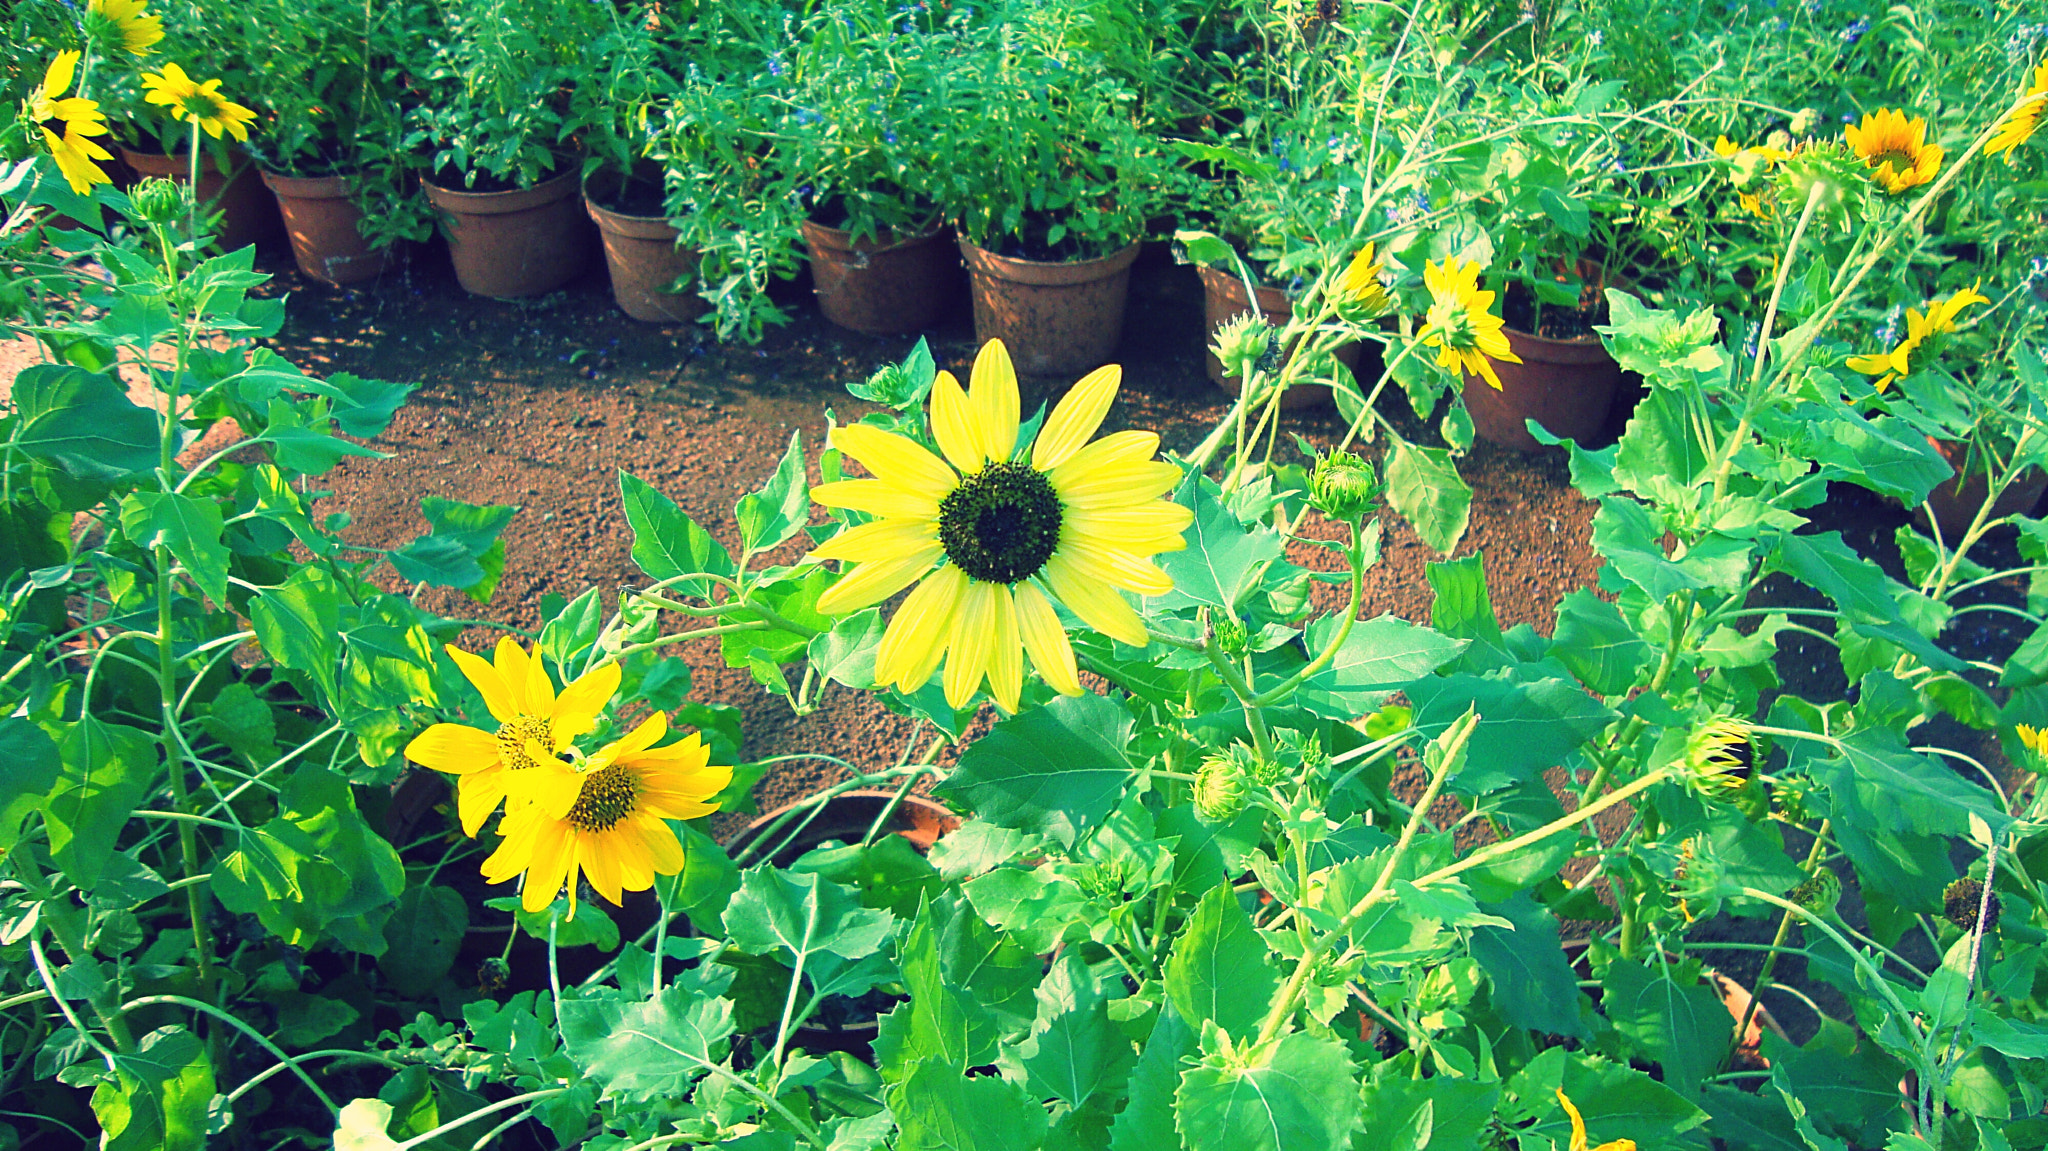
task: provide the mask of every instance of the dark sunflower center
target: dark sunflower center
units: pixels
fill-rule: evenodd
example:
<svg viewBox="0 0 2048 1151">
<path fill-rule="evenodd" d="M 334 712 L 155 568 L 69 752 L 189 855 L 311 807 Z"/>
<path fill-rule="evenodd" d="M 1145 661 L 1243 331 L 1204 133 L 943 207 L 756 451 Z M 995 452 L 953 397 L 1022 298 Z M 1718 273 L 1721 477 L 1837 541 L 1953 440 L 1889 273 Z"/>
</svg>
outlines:
<svg viewBox="0 0 2048 1151">
<path fill-rule="evenodd" d="M 550 721 L 546 718 L 522 715 L 512 721 L 501 725 L 496 734 L 501 760 L 508 769 L 517 770 L 538 766 L 525 749 L 529 740 L 539 741 L 543 746 L 552 746 L 552 730 Z"/>
<path fill-rule="evenodd" d="M 594 773 L 584 780 L 578 797 L 566 816 L 567 821 L 582 832 L 606 832 L 635 810 L 638 791 L 636 779 L 628 769 L 619 765 L 611 765 Z"/>
<path fill-rule="evenodd" d="M 1022 462 L 994 462 L 966 478 L 940 504 L 939 537 L 948 558 L 970 577 L 986 582 L 1014 584 L 1039 572 L 1058 546 L 1062 507 L 1048 478 L 1036 469 Z"/>
<path fill-rule="evenodd" d="M 1878 168 L 1890 163 L 1896 171 L 1902 172 L 1911 170 L 1915 163 L 1915 158 L 1904 151 L 1888 150 L 1874 155 L 1868 161 L 1869 167 Z"/>
</svg>

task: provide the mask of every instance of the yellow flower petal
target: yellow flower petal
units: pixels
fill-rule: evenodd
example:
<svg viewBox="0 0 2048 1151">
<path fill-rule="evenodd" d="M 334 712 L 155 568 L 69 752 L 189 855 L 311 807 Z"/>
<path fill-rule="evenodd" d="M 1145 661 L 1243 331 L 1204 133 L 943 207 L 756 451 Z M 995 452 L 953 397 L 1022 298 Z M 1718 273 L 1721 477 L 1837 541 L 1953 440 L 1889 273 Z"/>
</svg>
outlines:
<svg viewBox="0 0 2048 1151">
<path fill-rule="evenodd" d="M 1017 627 L 1024 648 L 1041 677 L 1057 691 L 1069 696 L 1081 694 L 1074 655 L 1069 641 L 1050 603 L 1032 583 L 1020 583 L 1013 588 L 1013 602 Z"/>
<path fill-rule="evenodd" d="M 615 662 L 607 662 L 587 671 L 567 687 L 555 700 L 552 718 L 552 726 L 556 753 L 566 750 L 573 739 L 590 731 L 596 726 L 597 718 L 619 688 L 622 678 L 622 666 Z M 540 661 L 536 657 L 531 663 L 538 665 Z"/>
<path fill-rule="evenodd" d="M 1105 546 L 1094 539 L 1063 536 L 1057 555 L 1075 572 L 1085 578 L 1142 595 L 1154 596 L 1167 594 L 1174 587 L 1171 578 L 1155 564 L 1116 546 Z"/>
<path fill-rule="evenodd" d="M 954 613 L 943 680 L 946 701 L 951 708 L 960 709 L 972 698 L 986 676 L 996 627 L 994 595 L 1000 585 L 970 579 L 960 596 L 959 605 Z"/>
<path fill-rule="evenodd" d="M 810 492 L 813 500 L 823 506 L 853 510 L 888 518 L 932 518 L 938 515 L 940 499 L 924 493 L 911 491 L 874 479 L 859 479 L 838 481 L 813 487 Z"/>
<path fill-rule="evenodd" d="M 506 781 L 512 773 L 506 769 L 473 773 L 460 777 L 457 783 L 458 795 L 458 815 L 465 835 L 474 838 L 492 813 L 506 798 Z"/>
<path fill-rule="evenodd" d="M 1078 616 L 1097 631 L 1126 643 L 1142 647 L 1149 643 L 1149 637 L 1140 619 L 1116 590 L 1083 574 L 1061 554 L 1056 553 L 1046 565 L 1042 576 L 1055 594 Z"/>
<path fill-rule="evenodd" d="M 1128 430 L 1103 437 L 1081 448 L 1059 465 L 1046 473 L 1048 479 L 1063 496 L 1072 484 L 1091 478 L 1103 470 L 1152 460 L 1158 451 L 1159 439 L 1156 433 L 1138 430 Z"/>
<path fill-rule="evenodd" d="M 947 461 L 962 473 L 978 471 L 987 459 L 974 422 L 974 413 L 967 395 L 951 372 L 939 371 L 931 391 L 930 418 L 932 434 Z"/>
<path fill-rule="evenodd" d="M 1127 464 L 1099 469 L 1080 478 L 1054 482 L 1062 504 L 1075 508 L 1100 508 L 1139 505 L 1172 491 L 1183 479 L 1179 466 L 1160 461 Z"/>
<path fill-rule="evenodd" d="M 1090 373 L 1074 385 L 1054 409 L 1041 430 L 1034 444 L 1031 459 L 1032 466 L 1041 471 L 1049 471 L 1066 462 L 1082 448 L 1100 427 L 1119 389 L 1121 376 L 1120 365 L 1107 365 Z"/>
<path fill-rule="evenodd" d="M 843 576 L 820 596 L 817 609 L 823 614 L 835 616 L 857 611 L 883 601 L 898 593 L 928 571 L 943 556 L 943 548 L 935 541 L 914 552 L 895 559 L 862 563 Z"/>
<path fill-rule="evenodd" d="M 1024 653 L 1020 640 L 1016 610 L 1012 589 L 1006 585 L 991 585 L 994 590 L 992 601 L 994 620 L 992 645 L 988 658 L 988 681 L 990 693 L 1005 712 L 1015 714 L 1021 691 Z"/>
<path fill-rule="evenodd" d="M 969 398 L 973 411 L 974 433 L 987 457 L 992 460 L 1009 460 L 1013 454 L 1018 436 L 1020 402 L 1017 382 L 1011 358 L 1001 340 L 990 340 L 981 348 L 971 372 Z"/>
<path fill-rule="evenodd" d="M 877 650 L 875 673 L 876 683 L 891 685 L 904 692 L 912 692 L 925 685 L 943 655 L 960 596 L 969 580 L 958 568 L 948 563 L 932 573 L 912 592 L 891 621 Z"/>
<path fill-rule="evenodd" d="M 897 559 L 937 545 L 937 522 L 933 519 L 883 519 L 847 529 L 810 552 L 811 558 L 819 560 L 840 560 L 860 563 Z"/>
<path fill-rule="evenodd" d="M 75 75 L 75 71 L 83 53 L 77 50 L 59 52 L 46 69 L 42 85 L 43 95 L 53 100 L 63 95 L 70 87 Z"/>
<path fill-rule="evenodd" d="M 883 482 L 900 489 L 940 500 L 958 484 L 958 476 L 944 461 L 908 438 L 866 425 L 855 424 L 835 428 L 832 433 L 832 445 L 859 462 Z"/>
<path fill-rule="evenodd" d="M 502 723 L 512 723 L 520 714 L 519 701 L 498 670 L 492 663 L 453 645 L 445 645 L 445 649 L 458 668 L 479 692 L 492 716 Z"/>
<path fill-rule="evenodd" d="M 424 767 L 450 774 L 463 775 L 501 766 L 498 741 L 493 734 L 461 724 L 439 723 L 431 726 L 410 742 L 404 751 L 407 759 Z"/>
</svg>

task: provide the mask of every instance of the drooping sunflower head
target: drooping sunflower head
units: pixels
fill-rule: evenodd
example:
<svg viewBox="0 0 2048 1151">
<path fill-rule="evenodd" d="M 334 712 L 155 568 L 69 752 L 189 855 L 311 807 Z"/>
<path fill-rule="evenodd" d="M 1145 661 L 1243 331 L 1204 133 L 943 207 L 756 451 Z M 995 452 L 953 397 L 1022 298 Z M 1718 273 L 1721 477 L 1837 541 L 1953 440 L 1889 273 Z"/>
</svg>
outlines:
<svg viewBox="0 0 2048 1151">
<path fill-rule="evenodd" d="M 24 106 L 24 113 L 72 189 L 79 194 L 89 193 L 93 185 L 111 182 L 94 161 L 112 160 L 111 154 L 89 137 L 106 134 L 109 130 L 95 100 L 63 96 L 71 87 L 82 53 L 74 50 L 58 54 L 47 67 L 42 83 L 32 91 Z"/>
<path fill-rule="evenodd" d="M 1385 266 L 1376 258 L 1374 245 L 1368 242 L 1355 256 L 1340 275 L 1335 287 L 1335 302 L 1340 312 L 1348 318 L 1369 319 L 1384 315 L 1393 309 L 1394 303 L 1381 279 Z"/>
<path fill-rule="evenodd" d="M 2048 107 L 2048 61 L 2044 61 L 2034 69 L 2021 94 L 2024 105 L 2008 114 L 2001 120 L 1995 133 L 1984 149 L 1987 155 L 2003 154 L 2008 165 L 2016 163 L 2016 149 L 2032 137 L 2040 124 L 2044 109 Z"/>
<path fill-rule="evenodd" d="M 1689 782 L 1695 789 L 1708 796 L 1723 797 L 1742 788 L 1752 772 L 1754 752 L 1751 725 L 1730 717 L 1716 717 L 1698 725 L 1690 732 L 1686 743 L 1684 764 Z"/>
<path fill-rule="evenodd" d="M 1113 365 L 1088 374 L 1059 402 L 1028 449 L 1019 444 L 1019 395 L 1011 360 L 999 341 L 990 341 L 978 355 L 966 390 L 950 372 L 938 372 L 931 394 L 930 429 L 937 453 L 908 437 L 861 423 L 834 429 L 832 445 L 867 468 L 873 477 L 825 484 L 811 490 L 819 504 L 874 516 L 813 550 L 810 558 L 855 564 L 818 602 L 827 615 L 861 610 L 917 585 L 890 622 L 877 653 L 875 680 L 908 693 L 922 687 L 943 664 L 948 705 L 963 707 L 985 680 L 999 706 L 1016 710 L 1025 653 L 1049 684 L 1068 695 L 1080 693 L 1073 653 L 1051 604 L 1055 597 L 1090 626 L 1126 644 L 1145 645 L 1149 635 L 1121 592 L 1163 595 L 1173 583 L 1148 557 L 1179 548 L 1192 513 L 1160 498 L 1180 481 L 1179 468 L 1155 459 L 1157 434 L 1126 430 L 1090 442 L 1117 394 L 1121 370 Z"/>
<path fill-rule="evenodd" d="M 1871 171 L 1870 178 L 1892 195 L 1931 182 L 1940 169 L 1945 152 L 1941 147 L 1926 142 L 1927 123 L 1924 118 L 1907 116 L 1897 109 L 1880 109 L 1865 115 L 1860 123 L 1845 126 L 1844 139 Z"/>
<path fill-rule="evenodd" d="M 89 0 L 83 23 L 85 37 L 101 54 L 124 50 L 136 55 L 147 55 L 152 47 L 164 37 L 161 17 L 146 13 L 146 0 Z"/>
<path fill-rule="evenodd" d="M 1957 320 L 1963 309 L 1974 304 L 1989 304 L 1990 300 L 1978 291 L 1979 284 L 1973 284 L 1970 288 L 1962 289 L 1941 300 L 1929 302 L 1926 322 L 1929 334 L 1951 333 L 1957 330 Z"/>
<path fill-rule="evenodd" d="M 160 73 L 143 73 L 146 102 L 168 107 L 175 119 L 195 124 L 215 139 L 221 138 L 224 131 L 240 142 L 248 139 L 248 124 L 257 117 L 254 111 L 229 100 L 219 91 L 221 80 L 215 79 L 201 83 L 193 80 L 176 63 L 167 62 Z"/>
<path fill-rule="evenodd" d="M 1479 288 L 1480 264 L 1453 255 L 1441 263 L 1425 263 L 1424 280 L 1432 298 L 1421 342 L 1439 349 L 1437 364 L 1445 369 L 1479 375 L 1498 391 L 1503 386 L 1491 361 L 1521 363 L 1502 331 L 1505 322 L 1490 311 L 1497 293 Z"/>
</svg>

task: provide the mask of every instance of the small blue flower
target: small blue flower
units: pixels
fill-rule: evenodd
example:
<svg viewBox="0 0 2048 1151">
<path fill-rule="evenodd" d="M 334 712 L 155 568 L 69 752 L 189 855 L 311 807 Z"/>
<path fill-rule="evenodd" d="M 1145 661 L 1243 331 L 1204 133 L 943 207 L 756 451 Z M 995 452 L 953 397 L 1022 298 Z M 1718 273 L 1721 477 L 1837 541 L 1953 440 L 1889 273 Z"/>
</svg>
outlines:
<svg viewBox="0 0 2048 1151">
<path fill-rule="evenodd" d="M 1868 20 L 1860 17 L 1839 33 L 1840 40 L 1847 45 L 1852 45 L 1858 42 L 1863 35 L 1869 31 L 1870 25 Z"/>
<path fill-rule="evenodd" d="M 895 145 L 898 141 L 897 135 L 892 131 L 885 131 L 883 138 L 885 142 L 890 145 Z"/>
</svg>

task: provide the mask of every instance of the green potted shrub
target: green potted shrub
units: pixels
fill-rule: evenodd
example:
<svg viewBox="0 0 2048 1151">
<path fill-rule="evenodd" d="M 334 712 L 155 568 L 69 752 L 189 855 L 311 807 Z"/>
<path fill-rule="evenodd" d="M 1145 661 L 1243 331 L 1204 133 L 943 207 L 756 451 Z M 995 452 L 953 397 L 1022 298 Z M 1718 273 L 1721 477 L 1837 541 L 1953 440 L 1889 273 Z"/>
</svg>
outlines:
<svg viewBox="0 0 2048 1151">
<path fill-rule="evenodd" d="M 411 69 L 418 88 L 407 145 L 422 157 L 426 195 L 440 214 L 459 281 L 471 293 L 494 297 L 528 296 L 557 289 L 584 271 L 593 253 L 592 231 L 579 201 L 581 171 L 571 138 L 570 86 L 584 81 L 585 46 L 608 31 L 609 20 L 599 7 L 577 0 L 446 0 L 419 46 Z"/>
</svg>

